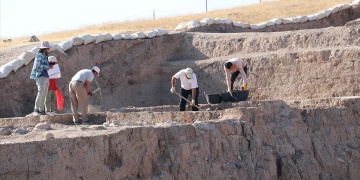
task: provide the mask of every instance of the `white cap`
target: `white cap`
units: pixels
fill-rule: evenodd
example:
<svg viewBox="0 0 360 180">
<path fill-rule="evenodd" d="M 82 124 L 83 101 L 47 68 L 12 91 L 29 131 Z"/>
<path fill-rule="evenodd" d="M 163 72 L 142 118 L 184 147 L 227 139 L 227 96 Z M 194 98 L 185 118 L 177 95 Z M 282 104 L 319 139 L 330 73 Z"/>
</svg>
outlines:
<svg viewBox="0 0 360 180">
<path fill-rule="evenodd" d="M 91 69 L 97 72 L 99 75 L 100 71 L 100 68 L 96 66 L 95 66 Z"/>
<path fill-rule="evenodd" d="M 50 62 L 58 62 L 55 56 L 49 56 L 48 59 Z"/>
<path fill-rule="evenodd" d="M 193 70 L 191 68 L 187 68 L 186 67 L 185 72 L 187 76 L 187 77 L 191 79 L 193 75 Z"/>
</svg>

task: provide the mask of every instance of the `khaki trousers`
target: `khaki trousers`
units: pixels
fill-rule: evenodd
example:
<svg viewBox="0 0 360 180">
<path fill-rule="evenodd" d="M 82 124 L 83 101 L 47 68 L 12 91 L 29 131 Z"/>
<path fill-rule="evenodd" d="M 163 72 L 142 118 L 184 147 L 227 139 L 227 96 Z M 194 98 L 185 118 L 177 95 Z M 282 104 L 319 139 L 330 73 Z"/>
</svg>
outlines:
<svg viewBox="0 0 360 180">
<path fill-rule="evenodd" d="M 38 91 L 37 96 L 35 100 L 35 104 L 34 111 L 44 111 L 45 105 L 45 99 L 48 91 L 49 83 L 49 78 L 43 77 L 37 77 L 36 79 L 36 83 Z"/>
<path fill-rule="evenodd" d="M 85 123 L 88 119 L 87 120 L 88 104 L 88 97 L 87 92 L 83 83 L 79 81 L 71 81 L 69 84 L 69 92 L 71 104 L 71 108 L 73 116 L 73 121 L 75 122 L 79 122 L 80 115 L 78 114 L 81 113 L 83 123 L 84 121 Z"/>
<path fill-rule="evenodd" d="M 52 112 L 54 111 L 55 97 L 55 90 L 48 90 L 48 91 L 45 101 L 45 111 L 48 112 Z"/>
</svg>

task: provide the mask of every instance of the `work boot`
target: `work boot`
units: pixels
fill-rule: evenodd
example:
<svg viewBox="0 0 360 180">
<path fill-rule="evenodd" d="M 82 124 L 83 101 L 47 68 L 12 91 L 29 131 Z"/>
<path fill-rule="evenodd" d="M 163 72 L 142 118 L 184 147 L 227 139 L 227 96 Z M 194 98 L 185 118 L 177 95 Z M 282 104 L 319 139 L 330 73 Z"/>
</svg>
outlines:
<svg viewBox="0 0 360 180">
<path fill-rule="evenodd" d="M 34 116 L 47 115 L 45 112 L 46 111 L 35 110 L 33 114 Z"/>
<path fill-rule="evenodd" d="M 59 114 L 54 111 L 50 111 L 45 113 L 48 115 L 56 115 Z"/>
<path fill-rule="evenodd" d="M 93 122 L 87 121 L 85 121 L 81 124 L 86 125 L 93 125 Z"/>
<path fill-rule="evenodd" d="M 82 124 L 82 120 L 80 119 L 76 122 L 74 122 L 74 125 L 81 125 Z"/>
<path fill-rule="evenodd" d="M 40 111 L 38 112 L 42 115 L 49 115 L 44 111 Z"/>
<path fill-rule="evenodd" d="M 38 111 L 36 110 L 31 114 L 34 116 L 40 116 L 42 114 Z"/>
</svg>

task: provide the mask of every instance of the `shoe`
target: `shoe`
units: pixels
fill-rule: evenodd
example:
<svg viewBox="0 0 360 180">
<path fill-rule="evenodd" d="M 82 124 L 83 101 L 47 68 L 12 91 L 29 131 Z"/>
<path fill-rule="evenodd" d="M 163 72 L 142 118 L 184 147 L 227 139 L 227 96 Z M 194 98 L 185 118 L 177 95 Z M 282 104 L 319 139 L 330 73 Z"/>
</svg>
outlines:
<svg viewBox="0 0 360 180">
<path fill-rule="evenodd" d="M 40 115 L 49 115 L 44 111 L 39 112 L 42 114 Z"/>
<path fill-rule="evenodd" d="M 93 125 L 93 122 L 86 121 L 81 124 L 85 125 Z"/>
<path fill-rule="evenodd" d="M 59 114 L 53 111 L 49 111 L 51 112 L 46 112 L 47 115 L 56 115 Z"/>
<path fill-rule="evenodd" d="M 34 116 L 40 116 L 42 114 L 40 112 L 36 111 L 35 111 L 31 114 Z"/>
<path fill-rule="evenodd" d="M 78 120 L 77 122 L 74 122 L 74 125 L 81 125 L 82 124 L 82 120 Z"/>
<path fill-rule="evenodd" d="M 46 111 L 35 110 L 33 114 L 36 116 L 41 115 L 48 115 L 44 112 Z"/>
</svg>

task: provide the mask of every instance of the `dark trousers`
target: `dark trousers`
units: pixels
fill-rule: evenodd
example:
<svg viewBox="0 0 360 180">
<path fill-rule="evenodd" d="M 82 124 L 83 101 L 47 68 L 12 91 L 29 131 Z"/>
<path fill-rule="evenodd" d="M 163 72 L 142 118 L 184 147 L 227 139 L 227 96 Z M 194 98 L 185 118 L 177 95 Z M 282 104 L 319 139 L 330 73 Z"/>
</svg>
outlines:
<svg viewBox="0 0 360 180">
<path fill-rule="evenodd" d="M 231 73 L 231 90 L 233 90 L 233 85 L 234 83 L 236 78 L 237 78 L 240 73 L 240 71 L 238 70 L 236 71 Z M 247 76 L 248 78 L 247 67 L 246 65 L 243 69 L 245 73 Z"/>
<path fill-rule="evenodd" d="M 186 90 L 182 88 L 181 87 L 180 95 L 186 98 L 190 95 L 191 97 L 192 95 L 192 89 L 188 90 Z M 188 102 L 182 98 L 180 98 L 180 102 L 179 107 L 180 107 L 180 111 L 185 111 L 186 102 Z M 195 103 L 198 107 L 199 88 L 196 88 L 196 94 Z M 192 106 L 192 111 L 198 111 L 198 108 L 194 106 Z"/>
</svg>

